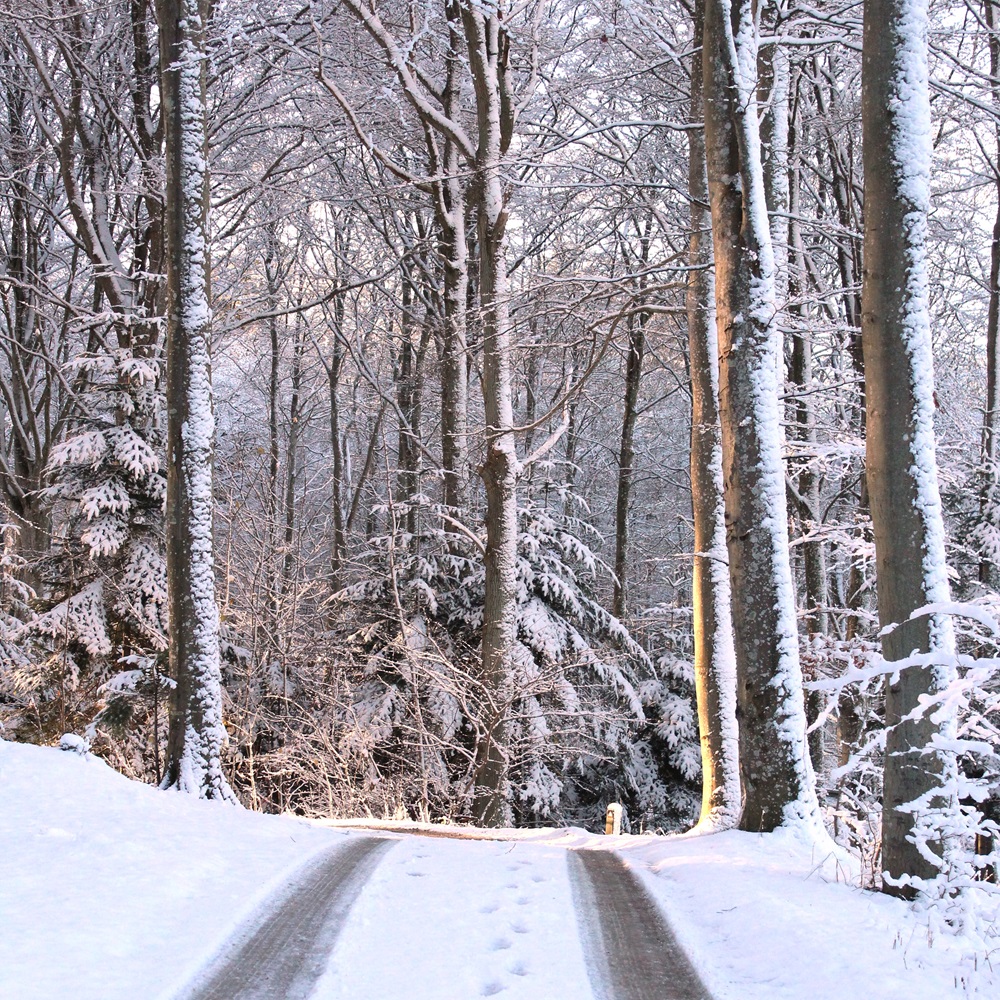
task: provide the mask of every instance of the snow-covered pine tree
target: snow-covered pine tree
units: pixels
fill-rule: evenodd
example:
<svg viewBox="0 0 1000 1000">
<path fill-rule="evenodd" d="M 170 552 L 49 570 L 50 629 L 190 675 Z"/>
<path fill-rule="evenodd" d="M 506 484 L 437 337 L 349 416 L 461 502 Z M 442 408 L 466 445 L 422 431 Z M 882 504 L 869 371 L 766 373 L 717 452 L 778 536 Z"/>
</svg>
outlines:
<svg viewBox="0 0 1000 1000">
<path fill-rule="evenodd" d="M 25 622 L 32 615 L 28 606 L 32 593 L 22 578 L 25 562 L 24 558 L 18 554 L 16 540 L 17 526 L 6 519 L 7 512 L 0 505 L 0 730 L 17 727 L 21 719 L 20 709 L 24 707 L 31 684 L 31 671 L 27 669 L 30 665 L 24 648 L 23 631 Z"/>
<path fill-rule="evenodd" d="M 571 822 L 599 825 L 607 801 L 622 800 L 635 821 L 649 827 L 681 828 L 692 821 L 700 772 L 691 669 L 668 656 L 655 664 L 629 631 L 597 601 L 596 583 L 607 569 L 593 551 L 599 536 L 584 518 L 566 513 L 568 494 L 552 487 L 520 508 L 516 586 L 516 641 L 511 682 L 504 693 L 508 743 L 508 805 L 516 823 Z M 366 578 L 340 593 L 356 624 L 352 724 L 369 729 L 374 768 L 424 768 L 426 780 L 415 769 L 409 782 L 414 809 L 469 816 L 469 789 L 477 742 L 497 710 L 492 691 L 477 678 L 476 651 L 481 639 L 485 579 L 480 548 L 445 525 L 425 529 L 418 539 L 398 531 L 374 540 L 365 560 Z M 418 495 L 420 525 L 441 525 L 444 510 Z M 390 527 L 408 519 L 398 507 L 388 509 Z"/>
<path fill-rule="evenodd" d="M 146 746 L 146 734 L 135 734 L 133 723 L 146 723 L 159 682 L 156 659 L 166 647 L 166 586 L 162 536 L 165 480 L 161 467 L 161 406 L 157 364 L 126 349 L 85 357 L 76 363 L 80 415 L 72 432 L 51 453 L 47 493 L 56 526 L 53 549 L 41 566 L 47 604 L 25 630 L 35 639 L 35 692 L 39 718 L 62 730 L 94 725 L 120 737 L 132 730 L 129 770 L 151 776 L 155 770 L 159 749 Z M 39 734 L 48 737 L 60 735 L 54 731 Z M 145 766 L 135 755 L 147 755 Z"/>
</svg>

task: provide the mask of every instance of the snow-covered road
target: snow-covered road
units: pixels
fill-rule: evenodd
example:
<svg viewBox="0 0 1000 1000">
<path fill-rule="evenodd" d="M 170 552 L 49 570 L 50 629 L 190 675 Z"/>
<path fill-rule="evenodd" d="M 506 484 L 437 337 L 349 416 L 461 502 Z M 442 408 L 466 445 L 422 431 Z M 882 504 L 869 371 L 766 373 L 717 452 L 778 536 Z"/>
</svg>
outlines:
<svg viewBox="0 0 1000 1000">
<path fill-rule="evenodd" d="M 671 949 L 657 912 L 664 912 L 714 1000 L 837 1000 L 874 995 L 883 1000 L 925 1000 L 1000 995 L 992 962 L 956 937 L 932 936 L 902 901 L 856 888 L 856 865 L 789 830 L 765 836 L 734 832 L 699 837 L 597 836 L 575 828 L 498 833 L 432 826 L 425 837 L 407 836 L 393 824 L 378 833 L 381 855 L 360 847 L 377 836 L 372 831 L 327 828 L 288 817 L 261 815 L 132 783 L 91 757 L 0 741 L 0 1000 L 178 1000 L 213 973 L 213 964 L 248 942 L 293 893 L 341 852 L 359 851 L 346 883 L 333 866 L 327 892 L 315 881 L 319 899 L 332 903 L 329 925 L 304 910 L 291 938 L 304 934 L 307 976 L 314 1000 L 474 1000 L 487 995 L 509 1000 L 631 1000 L 644 995 L 643 975 L 631 986 L 626 976 L 645 964 L 654 981 L 670 980 L 655 1000 L 698 994 L 683 972 L 656 966 Z M 298 945 L 278 943 L 277 952 L 290 959 Z M 639 922 L 643 935 L 620 925 Z"/>
<path fill-rule="evenodd" d="M 316 982 L 323 976 L 329 955 L 360 891 L 391 843 L 389 839 L 359 836 L 320 855 L 294 874 L 268 905 L 262 919 L 239 929 L 220 953 L 182 994 L 184 1000 L 305 1000 L 313 994 Z"/>
<path fill-rule="evenodd" d="M 522 843 L 429 840 L 406 835 L 392 839 L 358 834 L 297 872 L 256 923 L 241 928 L 178 1000 L 321 1000 L 351 997 L 421 996 L 452 1000 L 496 995 L 606 1000 L 709 1000 L 707 993 L 679 948 L 652 898 L 621 861 L 612 853 L 544 848 Z"/>
</svg>

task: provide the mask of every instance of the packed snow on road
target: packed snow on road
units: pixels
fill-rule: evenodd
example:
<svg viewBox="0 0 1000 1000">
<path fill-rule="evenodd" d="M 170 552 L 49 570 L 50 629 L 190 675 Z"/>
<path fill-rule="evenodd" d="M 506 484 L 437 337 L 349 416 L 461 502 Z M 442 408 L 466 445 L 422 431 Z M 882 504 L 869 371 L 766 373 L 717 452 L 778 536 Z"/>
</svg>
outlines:
<svg viewBox="0 0 1000 1000">
<path fill-rule="evenodd" d="M 602 994 L 587 943 L 596 905 L 573 893 L 571 850 L 615 850 L 653 896 L 715 1000 L 818 1000 L 876 995 L 881 1000 L 939 1000 L 951 996 L 996 996 L 1000 978 L 958 938 L 933 939 L 906 903 L 857 888 L 858 870 L 844 855 L 822 855 L 793 832 L 762 835 L 732 832 L 708 836 L 598 836 L 579 829 L 488 832 L 434 825 L 433 836 L 414 835 L 414 826 L 382 823 L 378 832 L 257 813 L 131 782 L 86 753 L 0 742 L 0 997 L 7 1000 L 129 1000 L 186 996 L 194 982 L 264 921 L 317 858 L 365 836 L 389 838 L 346 913 L 310 994 L 318 1000 L 464 1000 L 493 995 L 530 1000 L 597 1000 Z"/>
</svg>

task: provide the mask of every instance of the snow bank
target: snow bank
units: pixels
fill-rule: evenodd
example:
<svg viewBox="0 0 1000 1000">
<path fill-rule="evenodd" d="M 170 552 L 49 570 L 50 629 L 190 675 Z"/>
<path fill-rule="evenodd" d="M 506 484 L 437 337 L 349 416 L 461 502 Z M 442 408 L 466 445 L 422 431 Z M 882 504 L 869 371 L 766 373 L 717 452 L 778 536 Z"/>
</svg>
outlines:
<svg viewBox="0 0 1000 1000">
<path fill-rule="evenodd" d="M 296 867 L 343 834 L 319 829 L 293 819 L 260 815 L 131 782 L 92 756 L 0 741 L 0 997 L 12 1000 L 118 1000 L 169 996 L 215 953 L 240 921 L 249 917 Z"/>
<path fill-rule="evenodd" d="M 980 954 L 978 964 L 961 938 L 928 939 L 928 932 L 904 901 L 856 888 L 857 872 L 845 855 L 818 856 L 809 842 L 792 832 L 781 830 L 765 835 L 732 831 L 709 836 L 593 838 L 588 846 L 601 846 L 613 839 L 620 854 L 640 871 L 716 1000 L 841 1000 L 858 997 L 877 997 L 881 1000 L 944 1000 L 948 997 L 997 997 L 1000 975 L 993 979 Z"/>
</svg>

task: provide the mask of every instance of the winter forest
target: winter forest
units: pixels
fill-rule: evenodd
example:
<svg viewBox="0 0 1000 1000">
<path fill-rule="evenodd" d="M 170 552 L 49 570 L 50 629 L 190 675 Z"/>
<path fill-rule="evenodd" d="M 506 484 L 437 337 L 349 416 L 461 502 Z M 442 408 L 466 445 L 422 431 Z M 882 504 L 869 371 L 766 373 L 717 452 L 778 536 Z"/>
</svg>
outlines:
<svg viewBox="0 0 1000 1000">
<path fill-rule="evenodd" d="M 939 907 L 946 924 L 981 930 L 1000 858 L 1000 4 L 993 0 L 662 0 L 303 0 L 0 0 L 0 737 L 44 746 L 74 737 L 131 778 L 268 812 L 599 829 L 608 802 L 621 801 L 630 832 L 797 828 L 833 839 L 862 858 L 866 885 Z"/>
</svg>

